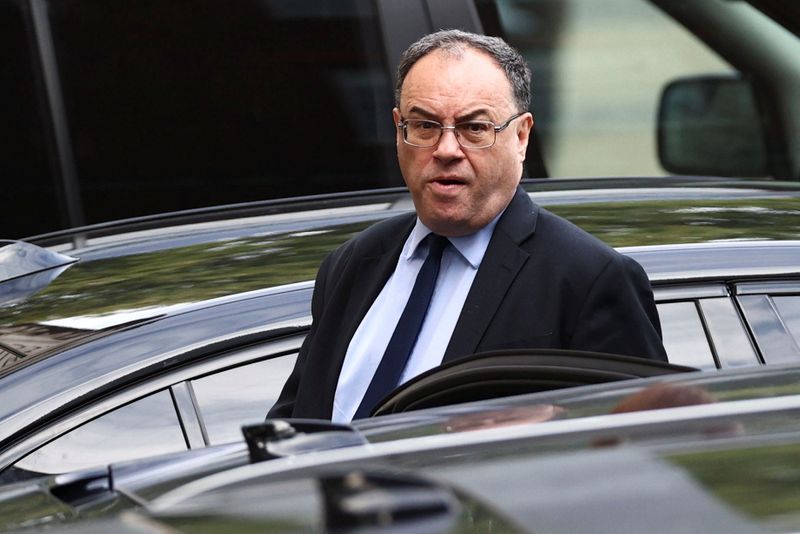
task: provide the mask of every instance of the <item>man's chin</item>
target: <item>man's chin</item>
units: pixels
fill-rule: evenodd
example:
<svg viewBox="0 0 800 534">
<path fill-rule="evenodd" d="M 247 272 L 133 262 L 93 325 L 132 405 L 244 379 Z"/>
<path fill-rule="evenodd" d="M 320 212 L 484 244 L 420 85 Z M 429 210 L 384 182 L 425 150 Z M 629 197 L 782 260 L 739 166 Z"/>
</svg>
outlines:
<svg viewBox="0 0 800 534">
<path fill-rule="evenodd" d="M 439 215 L 434 217 L 428 217 L 427 220 L 420 218 L 425 225 L 435 233 L 447 237 L 458 237 L 471 234 L 477 230 L 468 218 L 451 215 L 445 216 Z"/>
</svg>

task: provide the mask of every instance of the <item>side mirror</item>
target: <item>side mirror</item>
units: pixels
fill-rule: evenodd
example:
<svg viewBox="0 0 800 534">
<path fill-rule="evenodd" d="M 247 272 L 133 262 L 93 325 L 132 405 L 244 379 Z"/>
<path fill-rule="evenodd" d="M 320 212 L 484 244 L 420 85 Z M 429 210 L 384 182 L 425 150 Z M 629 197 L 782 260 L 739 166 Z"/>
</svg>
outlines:
<svg viewBox="0 0 800 534">
<path fill-rule="evenodd" d="M 759 111 L 752 87 L 748 81 L 734 76 L 707 76 L 678 79 L 666 86 L 661 97 L 658 116 L 658 153 L 661 164 L 667 171 L 678 174 L 727 176 L 734 177 L 758 177 L 770 175 L 769 160 L 762 117 Z"/>
</svg>

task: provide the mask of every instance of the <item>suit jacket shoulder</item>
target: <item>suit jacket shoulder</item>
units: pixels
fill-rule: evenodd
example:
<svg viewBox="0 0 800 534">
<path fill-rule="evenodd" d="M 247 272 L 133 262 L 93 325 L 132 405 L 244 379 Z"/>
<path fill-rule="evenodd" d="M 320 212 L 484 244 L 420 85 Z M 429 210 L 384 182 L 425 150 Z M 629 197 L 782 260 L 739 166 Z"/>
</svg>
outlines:
<svg viewBox="0 0 800 534">
<path fill-rule="evenodd" d="M 497 226 L 468 296 L 445 356 L 445 362 L 478 351 L 513 348 L 567 348 L 639 356 L 665 360 L 666 356 L 660 338 L 660 327 L 648 279 L 639 265 L 572 223 L 536 205 L 524 190 L 519 189 Z"/>
</svg>

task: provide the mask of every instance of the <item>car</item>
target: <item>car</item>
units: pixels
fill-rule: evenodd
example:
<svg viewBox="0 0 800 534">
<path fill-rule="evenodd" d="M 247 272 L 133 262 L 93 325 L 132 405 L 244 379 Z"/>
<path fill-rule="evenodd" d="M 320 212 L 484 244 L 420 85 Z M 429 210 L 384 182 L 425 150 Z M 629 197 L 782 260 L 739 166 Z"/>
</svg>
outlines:
<svg viewBox="0 0 800 534">
<path fill-rule="evenodd" d="M 444 413 L 430 410 L 395 421 L 388 415 L 383 423 L 394 435 L 377 437 L 364 428 L 358 429 L 376 443 L 253 464 L 198 478 L 147 501 L 145 518 L 185 532 L 202 523 L 222 529 L 228 524 L 308 528 L 324 531 L 372 526 L 434 531 L 483 531 L 490 527 L 513 532 L 650 532 L 724 531 L 728 532 L 795 531 L 800 523 L 797 495 L 797 365 L 773 370 L 723 372 L 717 376 L 678 375 L 654 385 L 651 379 L 557 392 L 551 396 L 535 394 Z M 427 418 L 427 433 L 418 427 Z"/>
<path fill-rule="evenodd" d="M 348 425 L 306 420 L 273 420 L 244 428 L 245 441 L 0 486 L 0 512 L 5 528 L 46 527 L 57 532 L 134 531 L 218 532 L 240 530 L 346 532 L 378 529 L 435 532 L 678 532 L 696 531 L 755 532 L 794 532 L 800 524 L 796 481 L 800 364 L 701 373 L 694 372 L 633 379 L 397 413 L 359 420 Z"/>
<path fill-rule="evenodd" d="M 793 486 L 800 323 L 800 153 L 798 149 L 799 20 L 793 4 L 768 0 L 640 0 L 456 0 L 323 2 L 326 29 L 313 44 L 338 64 L 332 69 L 307 68 L 307 47 L 282 56 L 261 40 L 302 37 L 315 8 L 274 0 L 226 7 L 209 0 L 189 15 L 174 5 L 165 17 L 150 17 L 153 4 L 131 2 L 122 7 L 0 0 L 17 62 L 8 70 L 20 97 L 2 99 L 12 118 L 0 127 L 17 197 L 3 212 L 5 237 L 30 236 L 1 247 L 0 254 L 44 258 L 44 265 L 18 263 L 0 275 L 0 392 L 0 514 L 7 529 L 43 528 L 75 518 L 74 529 L 175 528 L 252 518 L 280 528 L 338 529 L 406 524 L 430 530 L 496 527 L 502 530 L 649 530 L 689 527 L 704 518 L 713 530 L 796 530 Z M 419 377 L 384 400 L 371 417 L 343 427 L 317 421 L 261 422 L 289 372 L 309 326 L 314 273 L 327 252 L 374 222 L 413 209 L 407 190 L 396 188 L 263 200 L 288 183 L 295 193 L 398 183 L 392 125 L 377 114 L 391 108 L 391 74 L 384 72 L 410 40 L 442 25 L 501 35 L 522 51 L 535 70 L 536 137 L 529 147 L 524 187 L 536 202 L 581 226 L 643 265 L 654 288 L 670 364 L 661 365 L 598 354 L 530 353 L 479 354 Z M 251 62 L 247 77 L 197 61 L 189 85 L 150 72 L 185 73 L 170 62 L 200 50 L 178 28 L 205 29 L 227 45 L 208 57 L 251 59 L 261 55 L 222 53 L 247 41 L 301 75 L 320 75 L 296 93 L 298 106 L 260 89 L 278 87 L 282 70 Z M 258 37 L 227 40 L 228 19 L 255 21 L 276 16 L 280 32 L 252 32 Z M 135 55 L 123 62 L 130 26 L 165 53 Z M 752 478 L 766 479 L 767 498 L 741 489 Z M 289 148 L 274 141 L 275 126 L 291 129 Z M 336 52 L 338 44 L 368 59 L 351 63 Z M 224 102 L 224 112 L 209 113 L 208 102 Z M 95 55 L 102 34 L 112 45 Z M 210 92 L 196 97 L 175 87 Z M 642 406 L 647 413 L 613 413 Z M 98 76 L 77 75 L 88 65 Z M 732 474 L 721 480 L 716 465 Z M 192 209 L 154 214 L 178 206 Z"/>
<path fill-rule="evenodd" d="M 325 195 L 315 198 L 133 220 L 68 231 L 43 243 L 51 252 L 78 259 L 41 291 L 0 311 L 0 345 L 3 351 L 0 384 L 5 399 L 0 416 L 0 480 L 8 482 L 32 476 L 70 472 L 92 466 L 239 440 L 240 425 L 261 421 L 280 390 L 310 324 L 310 303 L 315 269 L 328 251 L 371 223 L 412 208 L 408 192 L 399 190 L 378 193 Z M 527 180 L 524 185 L 537 202 L 569 218 L 641 262 L 652 280 L 670 363 L 705 370 L 758 367 L 799 361 L 800 252 L 797 184 L 724 180 L 553 180 Z M 755 231 L 749 222 L 754 211 L 763 223 Z"/>
</svg>

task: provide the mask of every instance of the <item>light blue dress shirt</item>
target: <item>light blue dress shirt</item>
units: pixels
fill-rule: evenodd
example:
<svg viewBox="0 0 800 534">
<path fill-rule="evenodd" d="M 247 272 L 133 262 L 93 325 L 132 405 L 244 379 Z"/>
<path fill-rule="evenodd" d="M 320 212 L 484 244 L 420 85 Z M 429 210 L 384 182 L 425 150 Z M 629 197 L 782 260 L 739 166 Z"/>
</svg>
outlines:
<svg viewBox="0 0 800 534">
<path fill-rule="evenodd" d="M 427 243 L 421 245 L 422 241 L 431 231 L 419 219 L 405 243 L 395 270 L 361 322 L 349 344 L 336 389 L 332 418 L 333 422 L 349 422 L 353 417 L 373 377 L 410 295 L 418 273 L 427 255 Z M 499 215 L 489 225 L 472 235 L 450 238 L 451 246 L 445 248 L 432 300 L 415 346 L 401 378 L 402 383 L 440 364 L 476 274 L 487 248 L 498 219 Z"/>
</svg>

